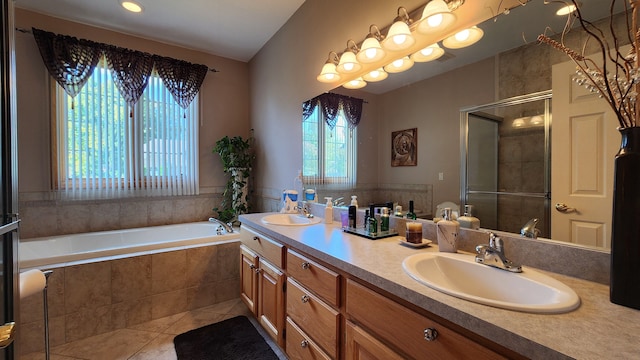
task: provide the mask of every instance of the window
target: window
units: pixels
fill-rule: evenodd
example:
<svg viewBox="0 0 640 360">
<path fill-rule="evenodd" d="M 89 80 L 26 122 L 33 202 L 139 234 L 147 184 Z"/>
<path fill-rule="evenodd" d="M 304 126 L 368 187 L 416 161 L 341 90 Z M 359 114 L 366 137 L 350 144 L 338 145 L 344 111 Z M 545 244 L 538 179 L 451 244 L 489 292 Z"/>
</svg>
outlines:
<svg viewBox="0 0 640 360">
<path fill-rule="evenodd" d="M 356 128 L 350 128 L 344 114 L 344 110 L 340 108 L 335 119 L 335 126 L 329 127 L 320 106 L 316 106 L 310 116 L 303 120 L 303 172 L 305 184 L 341 184 L 347 186 L 353 186 L 356 182 L 356 155 L 357 151 Z"/>
<path fill-rule="evenodd" d="M 187 109 L 180 107 L 154 71 L 142 96 L 133 107 L 127 104 L 117 88 L 103 58 L 79 93 L 72 99 L 58 84 L 56 94 L 57 100 L 56 137 L 57 187 L 72 194 L 88 197 L 114 197 L 126 193 L 149 195 L 189 195 L 198 193 L 198 97 L 196 96 Z"/>
</svg>

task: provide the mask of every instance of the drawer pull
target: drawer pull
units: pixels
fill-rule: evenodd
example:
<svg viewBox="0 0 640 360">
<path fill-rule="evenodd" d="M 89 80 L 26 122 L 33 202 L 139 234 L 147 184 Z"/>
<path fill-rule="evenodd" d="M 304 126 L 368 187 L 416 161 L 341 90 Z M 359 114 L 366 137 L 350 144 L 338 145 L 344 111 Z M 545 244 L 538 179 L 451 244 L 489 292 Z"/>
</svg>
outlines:
<svg viewBox="0 0 640 360">
<path fill-rule="evenodd" d="M 307 295 L 303 295 L 301 298 L 301 300 L 303 303 L 307 303 L 310 299 L 311 298 Z"/>
<path fill-rule="evenodd" d="M 438 336 L 438 332 L 437 331 L 435 328 L 426 328 L 424 331 L 424 339 L 427 341 L 434 341 L 436 340 Z"/>
<path fill-rule="evenodd" d="M 302 340 L 300 345 L 303 349 L 304 348 L 308 347 L 309 344 L 307 340 Z"/>
<path fill-rule="evenodd" d="M 259 237 L 255 236 L 253 238 L 254 241 L 258 241 L 259 239 Z"/>
<path fill-rule="evenodd" d="M 255 268 L 254 271 L 257 275 L 258 274 L 261 272 L 261 269 L 257 268 Z"/>
<path fill-rule="evenodd" d="M 308 262 L 303 262 L 301 266 L 302 268 L 302 269 L 306 270 L 310 268 L 310 263 Z"/>
<path fill-rule="evenodd" d="M 250 264 L 249 267 L 250 269 L 254 269 L 257 267 L 253 264 Z"/>
</svg>

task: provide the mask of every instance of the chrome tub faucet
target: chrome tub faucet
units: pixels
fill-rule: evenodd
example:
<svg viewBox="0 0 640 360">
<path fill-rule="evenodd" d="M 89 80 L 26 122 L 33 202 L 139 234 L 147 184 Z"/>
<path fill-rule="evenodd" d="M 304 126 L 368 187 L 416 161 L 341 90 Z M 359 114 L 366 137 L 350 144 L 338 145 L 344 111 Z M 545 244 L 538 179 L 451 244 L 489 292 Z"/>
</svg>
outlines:
<svg viewBox="0 0 640 360">
<path fill-rule="evenodd" d="M 479 245 L 475 248 L 477 254 L 475 257 L 476 262 L 512 272 L 522 272 L 522 268 L 521 265 L 517 265 L 505 257 L 504 251 L 503 240 L 492 232 L 489 232 L 489 244 Z"/>
<path fill-rule="evenodd" d="M 226 233 L 233 233 L 233 231 L 234 231 L 231 223 L 226 223 L 218 219 L 211 217 L 209 218 L 209 222 L 211 222 L 216 223 L 224 229 Z"/>
</svg>

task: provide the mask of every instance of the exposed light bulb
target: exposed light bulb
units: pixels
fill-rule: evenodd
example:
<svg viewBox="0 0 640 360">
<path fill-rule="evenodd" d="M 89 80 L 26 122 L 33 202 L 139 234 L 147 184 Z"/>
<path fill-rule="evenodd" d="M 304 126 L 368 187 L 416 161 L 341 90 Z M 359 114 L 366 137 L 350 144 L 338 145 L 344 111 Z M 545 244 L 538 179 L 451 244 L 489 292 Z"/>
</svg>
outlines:
<svg viewBox="0 0 640 360">
<path fill-rule="evenodd" d="M 441 14 L 437 14 L 430 16 L 427 20 L 428 25 L 431 27 L 439 27 L 442 23 L 443 19 L 443 15 Z"/>
<path fill-rule="evenodd" d="M 470 34 L 470 33 L 469 29 L 465 29 L 455 34 L 455 39 L 461 42 L 464 41 L 465 41 L 469 38 Z"/>
<path fill-rule="evenodd" d="M 377 53 L 377 49 L 373 48 L 369 48 L 365 50 L 365 56 L 369 59 L 373 59 L 376 57 Z"/>
<path fill-rule="evenodd" d="M 406 42 L 407 38 L 407 35 L 403 34 L 399 34 L 393 37 L 393 42 L 398 45 L 400 45 Z"/>
</svg>

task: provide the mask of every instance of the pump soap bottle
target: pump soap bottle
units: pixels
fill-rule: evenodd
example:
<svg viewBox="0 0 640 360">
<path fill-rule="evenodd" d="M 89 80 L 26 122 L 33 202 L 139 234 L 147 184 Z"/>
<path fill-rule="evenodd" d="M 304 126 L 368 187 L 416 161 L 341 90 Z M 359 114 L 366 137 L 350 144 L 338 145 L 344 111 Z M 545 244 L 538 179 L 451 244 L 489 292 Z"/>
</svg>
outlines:
<svg viewBox="0 0 640 360">
<path fill-rule="evenodd" d="M 351 198 L 350 206 L 355 206 L 357 209 L 358 205 L 357 197 L 356 195 L 352 195 Z"/>
<path fill-rule="evenodd" d="M 326 203 L 324 217 L 324 222 L 327 224 L 331 224 L 333 221 L 333 208 L 332 197 L 325 197 Z"/>
<path fill-rule="evenodd" d="M 460 225 L 457 221 L 451 219 L 451 208 L 444 208 L 444 219 L 436 223 L 437 231 L 437 239 L 439 251 L 444 252 L 449 252 L 453 253 L 457 252 L 457 239 L 459 231 Z"/>
<path fill-rule="evenodd" d="M 462 228 L 467 228 L 474 229 L 476 230 L 480 228 L 480 220 L 472 215 L 472 210 L 473 206 L 471 205 L 465 205 L 464 210 L 464 215 L 458 218 L 457 220 Z"/>
</svg>

